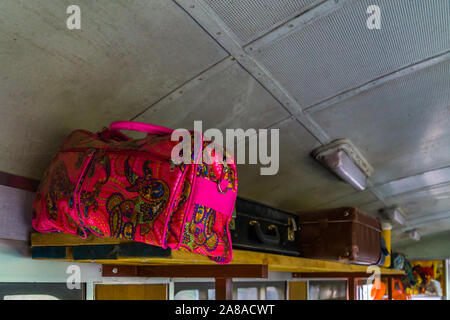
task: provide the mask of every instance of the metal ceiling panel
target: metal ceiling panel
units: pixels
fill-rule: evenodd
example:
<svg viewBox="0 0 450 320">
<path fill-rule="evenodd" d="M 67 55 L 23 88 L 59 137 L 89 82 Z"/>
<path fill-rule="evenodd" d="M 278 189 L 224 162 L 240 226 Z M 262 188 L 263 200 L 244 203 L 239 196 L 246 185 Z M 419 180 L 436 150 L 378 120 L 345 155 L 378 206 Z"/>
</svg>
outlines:
<svg viewBox="0 0 450 320">
<path fill-rule="evenodd" d="M 328 108 L 317 112 L 312 115 L 319 125 L 326 129 L 332 139 L 343 138 L 349 138 L 360 149 L 374 169 L 374 173 L 371 178 L 375 184 L 380 184 L 432 170 L 450 165 L 450 61 L 439 64 L 379 86 Z"/>
<path fill-rule="evenodd" d="M 260 165 L 238 165 L 239 185 L 239 192 L 240 196 L 258 201 L 293 212 L 298 211 L 311 210 L 329 202 L 355 193 L 354 189 L 325 169 L 310 156 L 310 151 L 319 146 L 316 139 L 312 136 L 295 120 L 288 120 L 273 128 L 279 128 L 280 140 L 280 156 L 279 171 L 277 175 L 265 176 L 260 175 Z"/>
<path fill-rule="evenodd" d="M 450 217 L 445 219 L 441 219 L 438 223 L 429 223 L 417 226 L 415 229 L 423 236 L 425 235 L 437 233 L 448 230 L 450 230 Z"/>
<path fill-rule="evenodd" d="M 213 39 L 174 2 L 163 0 L 97 0 L 80 0 L 75 3 L 81 8 L 81 30 L 67 30 L 66 25 L 66 9 L 74 1 L 21 0 L 5 0 L 0 2 L 0 94 L 2 98 L 0 112 L 2 123 L 0 129 L 0 170 L 38 179 L 61 141 L 72 129 L 79 128 L 97 130 L 114 120 L 129 120 L 159 99 L 228 55 Z"/>
<path fill-rule="evenodd" d="M 381 219 L 382 218 L 379 213 L 380 209 L 386 208 L 386 204 L 385 206 L 381 201 L 378 200 L 370 203 L 368 203 L 362 204 L 358 206 L 362 211 L 372 215 L 373 216 Z"/>
<path fill-rule="evenodd" d="M 294 0 L 284 1 L 262 0 L 229 0 L 225 1 L 217 0 L 203 0 L 204 3 L 212 9 L 230 31 L 233 32 L 238 41 L 243 45 L 266 33 L 292 18 L 324 0 Z"/>
<path fill-rule="evenodd" d="M 316 209 L 322 209 L 342 207 L 346 207 L 348 206 L 362 208 L 377 201 L 377 198 L 369 191 L 368 190 L 361 192 L 355 192 L 349 195 L 324 204 L 319 205 Z M 370 213 L 374 213 L 377 209 L 370 208 Z"/>
<path fill-rule="evenodd" d="M 450 232 L 443 231 L 436 234 L 422 237 L 420 241 L 415 241 L 411 239 L 407 239 L 404 241 L 396 242 L 392 249 L 397 252 L 403 253 L 411 260 L 437 260 L 446 258 L 450 256 Z"/>
<path fill-rule="evenodd" d="M 356 0 L 347 2 L 340 8 L 316 21 L 262 46 L 253 48 L 254 57 L 294 96 L 304 109 L 336 95 L 408 66 L 449 50 L 450 46 L 450 2 L 439 0 L 396 0 Z M 366 12 L 369 5 L 378 5 L 381 10 L 381 30 L 371 30 L 367 28 L 366 21 L 369 16 Z"/>
<path fill-rule="evenodd" d="M 378 186 L 378 190 L 386 196 L 392 196 L 428 187 L 448 182 L 450 182 L 450 167 L 446 167 L 434 170 L 433 170 L 417 175 L 389 182 L 380 186 Z"/>
<path fill-rule="evenodd" d="M 432 223 L 435 224 L 439 224 L 444 220 L 450 219 L 450 211 L 445 211 L 443 212 L 435 213 L 424 216 L 419 218 L 411 219 L 408 222 L 409 226 L 413 228 L 419 227 L 428 224 Z"/>
<path fill-rule="evenodd" d="M 401 206 L 405 213 L 406 217 L 406 226 L 399 226 L 394 223 L 393 236 L 393 241 L 399 241 L 403 239 L 408 239 L 408 235 L 403 232 L 413 229 L 417 229 L 422 235 L 442 231 L 449 227 L 450 211 L 450 184 L 442 184 L 417 191 L 413 191 L 386 198 L 386 201 L 393 206 Z M 368 207 L 374 209 L 384 207 L 378 203 L 368 204 Z"/>
<path fill-rule="evenodd" d="M 387 198 L 387 201 L 393 204 L 399 205 L 404 209 L 407 214 L 407 221 L 432 216 L 433 214 L 450 211 L 450 184 L 444 184 L 419 191 L 407 193 L 392 197 Z"/>
<path fill-rule="evenodd" d="M 188 83 L 150 108 L 136 119 L 136 121 L 158 124 L 174 128 L 180 128 L 193 129 L 194 120 L 201 120 L 203 124 L 203 129 L 216 128 L 221 130 L 239 128 L 245 129 L 252 128 L 258 129 L 268 127 L 290 116 L 283 108 L 259 83 L 232 58 L 227 58 Z"/>
<path fill-rule="evenodd" d="M 419 233 L 422 237 L 423 236 L 430 234 L 434 234 L 445 231 L 450 230 L 450 218 L 447 219 L 439 221 L 439 223 L 430 223 L 418 226 L 416 229 Z M 392 232 L 392 241 L 394 242 L 398 242 L 409 239 L 409 237 L 408 233 L 398 229 Z"/>
</svg>

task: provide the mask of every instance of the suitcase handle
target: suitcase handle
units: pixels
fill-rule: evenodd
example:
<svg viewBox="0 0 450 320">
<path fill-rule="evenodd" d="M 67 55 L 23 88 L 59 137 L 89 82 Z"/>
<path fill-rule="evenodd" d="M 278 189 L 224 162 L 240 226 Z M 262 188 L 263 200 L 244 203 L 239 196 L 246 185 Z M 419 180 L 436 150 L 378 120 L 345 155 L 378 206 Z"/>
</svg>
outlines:
<svg viewBox="0 0 450 320">
<path fill-rule="evenodd" d="M 258 221 L 252 220 L 254 221 L 250 221 L 249 225 L 255 227 L 256 235 L 261 242 L 268 245 L 278 245 L 280 242 L 280 238 L 281 240 L 280 234 L 276 225 L 271 225 L 267 228 L 270 230 L 274 230 L 275 231 L 275 235 L 268 235 L 262 232 L 261 225 Z"/>
</svg>

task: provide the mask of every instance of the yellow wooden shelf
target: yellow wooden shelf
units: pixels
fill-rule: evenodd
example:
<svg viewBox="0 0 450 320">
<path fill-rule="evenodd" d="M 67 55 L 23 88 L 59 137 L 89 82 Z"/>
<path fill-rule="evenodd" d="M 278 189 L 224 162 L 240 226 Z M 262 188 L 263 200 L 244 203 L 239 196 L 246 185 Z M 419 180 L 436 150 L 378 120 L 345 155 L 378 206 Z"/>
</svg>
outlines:
<svg viewBox="0 0 450 320">
<path fill-rule="evenodd" d="M 131 243 L 134 241 L 120 239 L 110 238 L 105 238 L 97 237 L 90 235 L 85 239 L 71 234 L 57 233 L 31 233 L 31 243 L 32 247 L 47 246 L 71 246 L 94 245 L 119 244 L 122 243 Z"/>
<path fill-rule="evenodd" d="M 245 264 L 249 264 L 268 265 L 269 271 L 293 272 L 298 273 L 338 272 L 347 273 L 351 272 L 358 273 L 363 273 L 367 272 L 367 266 L 358 265 L 288 256 L 273 254 L 239 250 L 234 250 L 232 264 L 236 265 Z M 77 262 L 94 262 L 104 264 L 147 265 L 184 265 L 182 264 L 217 265 L 204 256 L 173 249 L 169 257 L 161 258 L 119 258 L 116 260 L 77 260 Z M 86 239 L 67 234 L 49 234 L 33 233 L 31 237 L 31 243 L 33 247 L 46 246 L 66 246 L 70 252 L 70 247 L 86 245 L 96 245 L 117 244 L 132 241 L 125 241 L 120 239 L 100 238 L 90 236 Z M 381 268 L 381 275 L 403 275 L 404 271 L 385 268 Z M 69 256 L 68 261 L 73 261 Z"/>
</svg>

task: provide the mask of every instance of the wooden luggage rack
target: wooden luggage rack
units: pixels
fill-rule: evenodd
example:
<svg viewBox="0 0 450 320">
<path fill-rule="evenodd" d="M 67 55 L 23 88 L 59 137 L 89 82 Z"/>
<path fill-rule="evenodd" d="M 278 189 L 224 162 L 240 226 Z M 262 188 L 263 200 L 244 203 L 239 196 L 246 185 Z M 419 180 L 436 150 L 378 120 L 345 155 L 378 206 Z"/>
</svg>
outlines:
<svg viewBox="0 0 450 320">
<path fill-rule="evenodd" d="M 180 251 L 168 250 L 148 245 L 120 239 L 102 238 L 90 236 L 86 239 L 67 234 L 49 234 L 33 233 L 31 237 L 32 253 L 34 259 L 45 259 L 83 263 L 98 263 L 103 265 L 103 277 L 142 277 L 197 278 L 216 278 L 216 299 L 231 299 L 232 291 L 232 278 L 268 278 L 268 271 L 288 272 L 293 274 L 293 278 L 337 278 L 348 279 L 349 289 L 348 295 L 351 300 L 356 299 L 356 279 L 367 278 L 372 275 L 365 266 L 318 260 L 239 250 L 234 250 L 232 263 L 225 265 L 219 265 L 211 261 L 205 256 Z M 380 268 L 381 276 L 390 280 L 404 275 L 404 271 L 384 268 Z M 392 287 L 388 285 L 389 297 L 392 298 Z"/>
</svg>

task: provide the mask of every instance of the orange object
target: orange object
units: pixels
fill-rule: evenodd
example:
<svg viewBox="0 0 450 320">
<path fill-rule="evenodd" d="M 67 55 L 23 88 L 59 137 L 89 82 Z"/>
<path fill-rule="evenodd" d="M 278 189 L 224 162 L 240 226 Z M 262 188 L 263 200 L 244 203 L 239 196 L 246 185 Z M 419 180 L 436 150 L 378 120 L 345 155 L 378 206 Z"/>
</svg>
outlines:
<svg viewBox="0 0 450 320">
<path fill-rule="evenodd" d="M 383 300 L 384 297 L 386 293 L 386 285 L 378 279 L 377 278 L 374 282 L 373 287 L 372 285 L 371 296 L 372 300 Z"/>
<path fill-rule="evenodd" d="M 400 280 L 398 279 L 393 279 L 392 282 L 392 299 L 395 300 L 410 300 L 411 298 L 411 296 L 406 294 L 403 286 Z"/>
<path fill-rule="evenodd" d="M 406 294 L 403 286 L 400 280 L 398 279 L 393 279 L 392 282 L 392 299 L 395 300 L 408 300 L 412 299 L 410 294 Z M 385 297 L 387 293 L 386 290 L 386 286 L 383 282 L 379 281 L 379 280 L 375 280 L 371 292 L 371 296 L 372 300 L 388 300 Z M 378 281 L 378 287 L 377 285 L 377 281 Z"/>
</svg>

